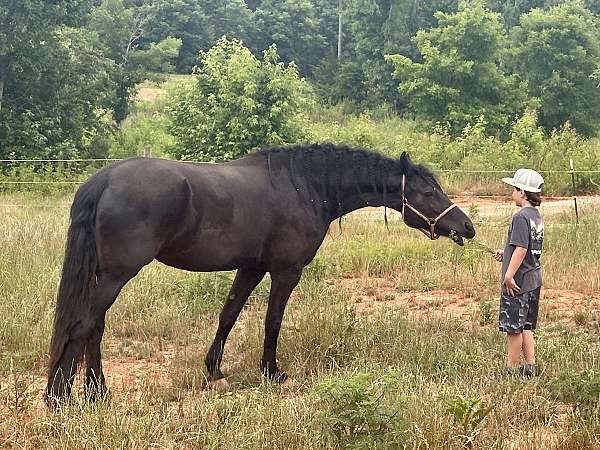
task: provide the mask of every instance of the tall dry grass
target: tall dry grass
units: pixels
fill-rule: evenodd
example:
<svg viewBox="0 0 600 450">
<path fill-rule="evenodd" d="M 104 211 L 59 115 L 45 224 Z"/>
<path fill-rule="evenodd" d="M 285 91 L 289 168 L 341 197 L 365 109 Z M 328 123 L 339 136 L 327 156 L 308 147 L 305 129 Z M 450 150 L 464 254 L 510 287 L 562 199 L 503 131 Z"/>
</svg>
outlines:
<svg viewBox="0 0 600 450">
<path fill-rule="evenodd" d="M 383 307 L 368 315 L 359 313 L 351 295 L 335 281 L 348 276 L 387 278 L 398 292 L 444 289 L 458 291 L 474 301 L 496 303 L 499 266 L 488 256 L 470 247 L 462 249 L 445 240 L 431 242 L 393 218 L 388 233 L 381 218 L 367 214 L 350 215 L 343 222 L 341 235 L 336 223 L 294 294 L 286 312 L 279 347 L 280 364 L 292 375 L 295 383 L 281 388 L 266 381 L 258 374 L 269 280 L 265 280 L 252 296 L 226 347 L 224 369 L 230 376 L 231 391 L 221 393 L 205 389 L 202 359 L 214 333 L 217 315 L 232 278 L 233 273 L 193 274 L 152 263 L 127 285 L 109 315 L 104 347 L 105 367 L 113 395 L 104 402 L 89 406 L 77 394 L 73 403 L 55 415 L 47 414 L 41 401 L 45 360 L 67 224 L 64 199 L 51 207 L 4 207 L 0 216 L 0 448 L 207 448 L 211 449 L 402 448 L 593 448 L 600 445 L 600 420 L 597 388 L 600 384 L 599 318 L 592 309 L 579 327 L 545 315 L 536 339 L 544 375 L 534 380 L 497 378 L 503 357 L 503 339 L 492 322 L 481 326 L 477 318 L 447 319 L 411 315 L 404 308 Z M 548 225 L 544 256 L 546 286 L 598 294 L 598 211 L 587 211 L 578 227 Z M 467 406 L 473 398 L 490 411 L 480 423 L 464 422 L 447 407 L 450 401 Z M 508 216 L 480 223 L 477 238 L 493 246 L 501 245 Z M 13 195 L 1 197 L 0 203 L 38 204 L 40 200 Z M 556 216 L 555 221 L 567 222 L 569 218 Z"/>
</svg>

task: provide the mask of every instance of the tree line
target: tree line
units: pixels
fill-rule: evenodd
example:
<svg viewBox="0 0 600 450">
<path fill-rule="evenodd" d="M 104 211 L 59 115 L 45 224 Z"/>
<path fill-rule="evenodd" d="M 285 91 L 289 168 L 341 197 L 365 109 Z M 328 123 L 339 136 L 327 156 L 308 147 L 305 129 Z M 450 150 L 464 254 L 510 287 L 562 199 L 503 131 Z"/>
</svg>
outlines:
<svg viewBox="0 0 600 450">
<path fill-rule="evenodd" d="M 326 105 L 349 101 L 357 111 L 386 103 L 399 114 L 418 118 L 423 124 L 445 126 L 451 135 L 457 135 L 470 123 L 484 124 L 487 133 L 502 138 L 525 110 L 535 111 L 540 124 L 548 133 L 568 122 L 581 134 L 595 135 L 600 119 L 600 6 L 595 0 L 517 0 L 241 0 L 0 0 L 0 158 L 104 156 L 111 138 L 127 116 L 136 86 L 143 80 L 164 74 L 202 72 L 202 58 L 223 36 L 241 41 L 249 53 L 259 60 L 267 49 L 265 65 L 274 74 L 279 60 L 309 82 L 315 98 Z M 183 120 L 187 108 L 179 108 Z M 274 120 L 285 122 L 280 113 Z"/>
</svg>

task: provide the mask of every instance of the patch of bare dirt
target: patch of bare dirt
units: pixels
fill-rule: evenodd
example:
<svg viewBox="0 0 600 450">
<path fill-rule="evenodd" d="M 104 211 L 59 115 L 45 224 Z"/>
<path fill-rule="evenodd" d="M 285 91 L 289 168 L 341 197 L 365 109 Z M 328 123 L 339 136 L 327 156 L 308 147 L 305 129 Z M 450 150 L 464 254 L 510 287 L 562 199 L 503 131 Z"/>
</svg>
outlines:
<svg viewBox="0 0 600 450">
<path fill-rule="evenodd" d="M 430 317 L 461 319 L 473 318 L 477 311 L 479 299 L 474 298 L 463 292 L 450 290 L 411 291 L 405 292 L 398 290 L 393 279 L 389 278 L 362 277 L 331 280 L 331 284 L 348 292 L 355 305 L 355 309 L 359 314 L 367 315 L 383 309 L 406 310 L 409 316 L 415 318 L 432 318 Z M 587 316 L 600 318 L 600 293 L 584 293 L 571 290 L 551 289 L 543 289 L 541 296 L 541 309 L 561 319 L 562 323 L 576 324 L 576 320 L 584 320 Z M 494 309 L 497 309 L 497 297 L 489 299 Z"/>
<path fill-rule="evenodd" d="M 356 311 L 360 314 L 367 315 L 381 309 L 405 309 L 410 316 L 423 317 L 463 318 L 472 316 L 478 302 L 464 293 L 456 291 L 438 290 L 402 292 L 398 290 L 393 279 L 387 278 L 363 277 L 365 278 L 348 278 L 333 281 L 333 284 L 349 293 L 354 302 Z"/>
<path fill-rule="evenodd" d="M 578 321 L 587 320 L 593 318 L 600 319 L 600 293 L 584 293 L 571 290 L 551 289 L 546 289 L 543 293 L 543 306 L 549 313 L 557 316 L 557 318 L 575 323 Z"/>
<path fill-rule="evenodd" d="M 107 379 L 107 383 L 111 390 L 118 393 L 127 393 L 144 391 L 149 385 L 166 386 L 170 386 L 172 382 L 168 375 L 168 370 L 175 357 L 175 348 L 166 348 L 161 351 L 157 351 L 151 356 L 146 357 L 126 356 L 110 356 L 103 358 L 103 370 Z M 118 349 L 118 344 L 114 341 L 108 341 L 107 345 L 108 353 L 117 353 Z"/>
<path fill-rule="evenodd" d="M 145 357 L 129 356 L 121 356 L 119 349 L 121 342 L 106 339 L 103 347 L 106 353 L 102 361 L 103 370 L 110 390 L 119 402 L 125 399 L 139 398 L 141 394 L 152 388 L 158 389 L 172 386 L 172 381 L 169 376 L 169 369 L 175 357 L 175 348 L 168 348 L 154 352 L 152 356 Z M 12 399 L 17 409 L 20 400 L 33 399 L 34 408 L 29 412 L 36 416 L 42 416 L 48 412 L 43 399 L 47 381 L 45 374 L 45 367 L 38 367 L 31 373 L 27 375 L 19 374 L 0 378 L 0 393 L 3 397 Z M 73 389 L 77 392 L 81 391 L 84 379 L 84 370 L 80 369 L 74 382 Z M 4 408 L 0 404 L 0 415 Z"/>
</svg>

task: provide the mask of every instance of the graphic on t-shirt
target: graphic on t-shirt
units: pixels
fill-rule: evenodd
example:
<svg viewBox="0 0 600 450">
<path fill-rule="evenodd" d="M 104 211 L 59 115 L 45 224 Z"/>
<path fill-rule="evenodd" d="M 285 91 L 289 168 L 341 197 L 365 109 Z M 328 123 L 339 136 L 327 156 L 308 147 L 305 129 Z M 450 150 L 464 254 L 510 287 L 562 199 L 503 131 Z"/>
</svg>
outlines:
<svg viewBox="0 0 600 450">
<path fill-rule="evenodd" d="M 531 242 L 531 253 L 539 259 L 541 257 L 542 249 L 542 245 L 544 237 L 544 222 L 540 221 L 536 224 L 535 220 L 530 218 Z"/>
</svg>

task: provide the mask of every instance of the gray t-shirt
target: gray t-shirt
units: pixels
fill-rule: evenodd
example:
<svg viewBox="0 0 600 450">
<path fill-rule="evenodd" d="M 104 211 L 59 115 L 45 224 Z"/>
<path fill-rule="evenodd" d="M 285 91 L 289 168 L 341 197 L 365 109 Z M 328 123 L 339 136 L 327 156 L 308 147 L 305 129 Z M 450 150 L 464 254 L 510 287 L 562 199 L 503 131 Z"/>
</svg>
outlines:
<svg viewBox="0 0 600 450">
<path fill-rule="evenodd" d="M 518 269 L 514 277 L 516 284 L 521 288 L 520 293 L 530 292 L 541 286 L 542 282 L 542 272 L 540 260 L 544 235 L 544 221 L 538 209 L 534 207 L 523 207 L 514 215 L 508 231 L 508 237 L 504 251 L 502 269 L 502 280 L 503 280 L 509 265 L 510 260 L 516 247 L 522 247 L 527 249 L 526 255 L 521 265 Z M 505 293 L 506 291 L 504 284 L 502 288 Z"/>
</svg>

